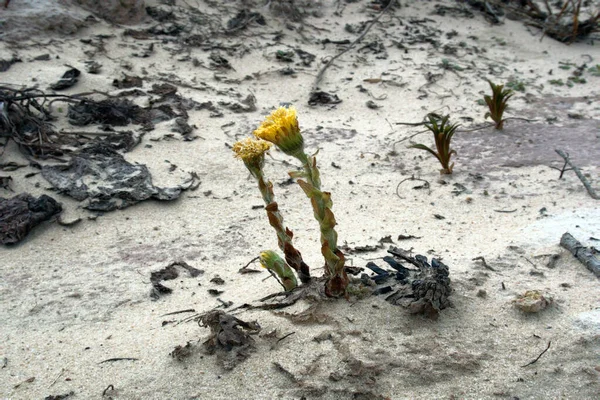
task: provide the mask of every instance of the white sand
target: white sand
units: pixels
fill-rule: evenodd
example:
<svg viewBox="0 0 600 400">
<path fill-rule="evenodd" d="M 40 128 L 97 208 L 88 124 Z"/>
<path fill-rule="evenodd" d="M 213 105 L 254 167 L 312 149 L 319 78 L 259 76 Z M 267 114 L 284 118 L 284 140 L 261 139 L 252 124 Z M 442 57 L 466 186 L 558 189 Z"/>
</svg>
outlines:
<svg viewBox="0 0 600 400">
<path fill-rule="evenodd" d="M 596 128 L 594 145 L 579 149 L 599 155 L 600 78 L 585 74 L 587 84 L 559 87 L 548 84 L 548 79 L 567 79 L 572 71 L 558 68 L 561 61 L 600 63 L 599 47 L 584 42 L 568 46 L 527 31 L 521 22 L 506 20 L 504 25 L 492 26 L 479 15 L 472 19 L 431 15 L 434 4 L 455 5 L 454 1 L 401 1 L 404 6 L 383 17 L 362 42 L 338 60 L 326 73 L 321 89 L 338 94 L 343 102 L 334 107 L 306 105 L 310 89 L 324 57 L 335 55 L 342 47 L 318 42 L 324 38 L 353 40 L 358 36 L 344 31 L 344 24 L 368 21 L 377 14 L 365 2 L 341 3 L 342 15 L 335 15 L 335 2 L 322 2 L 322 18 L 307 17 L 302 38 L 264 7 L 254 9 L 266 16 L 268 26 L 252 25 L 236 35 L 215 37 L 213 43 L 246 45 L 246 55 L 221 53 L 236 69 L 217 73 L 240 84 L 215 81 L 213 70 L 179 61 L 166 50 L 177 45 L 121 36 L 124 28 L 98 23 L 69 36 L 30 38 L 40 44 L 0 45 L 2 59 L 15 52 L 24 60 L 0 75 L 0 81 L 46 87 L 64 73 L 65 63 L 82 69 L 88 47 L 78 40 L 108 33 L 117 35 L 105 41 L 106 53 L 94 56 L 104 67 L 99 75 L 85 74 L 69 94 L 95 90 L 114 92 L 112 80 L 121 76 L 123 59 L 133 64 L 128 74 L 143 76 L 145 90 L 164 72 L 192 85 L 207 84 L 215 90 L 201 91 L 180 87 L 180 93 L 197 101 L 238 101 L 254 93 L 259 111 L 239 115 L 223 108 L 224 118 L 209 118 L 209 111 L 192 111 L 190 119 L 201 139 L 149 141 L 171 132 L 169 123 L 159 125 L 126 159 L 148 165 L 158 186 L 178 185 L 193 170 L 202 178 L 200 188 L 171 203 L 150 201 L 88 221 L 89 213 L 67 196 L 49 193 L 65 205 L 64 219 L 85 218 L 81 224 L 68 228 L 49 222 L 34 230 L 21 245 L 0 249 L 0 399 L 33 399 L 72 392 L 77 399 L 98 399 L 110 384 L 105 399 L 147 399 L 388 398 L 399 399 L 591 399 L 600 397 L 600 281 L 557 244 L 566 230 L 587 245 L 599 245 L 589 237 L 600 238 L 600 209 L 571 171 L 561 181 L 549 162 L 515 167 L 502 166 L 512 153 L 493 143 L 498 135 L 528 144 L 518 121 L 507 121 L 505 132 L 485 131 L 490 147 L 476 166 L 466 155 L 472 133 L 457 133 L 454 175 L 440 177 L 438 162 L 424 152 L 406 148 L 407 138 L 422 129 L 393 123 L 421 121 L 428 112 L 448 113 L 466 128 L 472 125 L 460 116 L 483 122 L 484 107 L 476 103 L 488 89 L 486 77 L 500 83 L 515 79 L 525 82 L 526 90 L 511 98 L 508 116 L 537 117 L 538 132 L 554 114 L 566 137 L 577 122 L 566 115 L 577 112 Z M 165 321 L 176 321 L 188 315 L 162 316 L 167 313 L 192 308 L 200 314 L 220 305 L 207 289 L 225 290 L 220 298 L 240 306 L 280 289 L 267 273 L 240 275 L 237 271 L 263 249 L 276 248 L 276 237 L 265 217 L 255 183 L 227 146 L 250 133 L 267 113 L 282 102 L 295 103 L 310 152 L 318 149 L 324 189 L 332 191 L 340 241 L 351 246 L 373 244 L 386 235 L 413 234 L 421 239 L 396 242 L 399 247 L 442 258 L 451 270 L 454 308 L 443 310 L 438 321 L 430 321 L 384 302 L 383 297 L 325 303 L 319 311 L 330 316 L 326 324 L 297 324 L 267 311 L 242 312 L 238 318 L 259 321 L 264 333 L 277 329 L 279 337 L 295 332 L 273 349 L 268 338 L 257 338 L 258 351 L 232 371 L 222 371 L 214 358 L 197 351 L 180 363 L 168 355 L 176 345 L 205 340 L 209 331 L 193 323 L 160 325 Z M 316 275 L 322 274 L 317 227 L 304 194 L 296 184 L 280 187 L 293 160 L 274 150 L 266 168 L 288 226 L 295 232 L 295 242 Z M 427 43 L 406 44 L 408 54 L 394 45 L 414 18 L 435 20 L 424 25 L 442 30 L 441 43 L 467 43 L 457 56 L 443 54 Z M 150 273 L 180 259 L 205 272 L 202 276 L 163 282 L 175 291 L 157 301 L 150 301 Z M 511 299 L 530 288 L 552 293 L 555 305 L 539 314 L 526 316 L 512 306 Z M 298 72 L 294 78 L 276 72 L 289 64 L 276 61 L 275 51 L 298 47 L 317 56 L 311 67 L 289 65 Z M 47 193 L 50 186 L 40 175 L 24 180 L 25 168 L 12 172 L 14 192 Z M 600 176 L 598 157 L 578 161 L 597 189 Z M 387 60 L 360 49 L 378 38 L 386 46 Z M 348 257 L 355 267 L 386 254 L 383 250 Z M 398 182 L 413 175 L 430 182 L 430 191 L 411 189 L 422 182 L 404 182 L 396 195 Z M 430 95 L 419 100 L 427 71 L 445 76 L 424 90 Z M 148 59 L 130 56 L 152 41 L 156 50 Z M 356 89 L 359 84 L 368 89 L 382 108 L 373 111 L 364 105 L 372 97 Z M 193 47 L 190 54 L 208 67 L 210 52 Z M 455 73 L 438 67 L 443 57 L 466 69 Z M 570 98 L 548 109 L 538 105 L 536 99 Z M 550 141 L 544 153 L 557 166 L 562 165 Z M 547 268 L 545 254 L 561 254 L 555 269 Z M 272 366 L 276 361 L 298 378 L 296 383 Z M 23 160 L 12 146 L 0 160 Z M 219 15 L 215 7 L 199 0 L 200 11 Z M 550 340 L 552 345 L 536 364 L 521 368 L 544 350 Z M 333 340 L 313 341 L 315 336 L 331 330 Z M 208 282 L 217 273 L 227 282 L 222 287 Z M 463 184 L 470 192 L 454 196 L 455 183 Z M 99 362 L 114 357 L 133 357 L 138 361 Z M 29 61 L 42 53 L 51 53 L 51 61 Z M 483 255 L 493 272 L 471 259 Z M 414 140 L 431 145 L 430 134 L 420 134 Z M 364 82 L 375 77 L 405 85 Z M 577 163 L 578 141 L 573 139 L 570 152 Z M 222 24 L 235 14 L 235 5 L 229 5 Z M 17 12 L 21 4 L 15 0 L 4 13 Z M 280 44 L 272 42 L 277 30 L 284 34 Z M 453 29 L 459 34 L 451 40 L 444 35 Z M 166 159 L 179 167 L 171 174 Z M 473 46 L 488 52 L 474 53 Z"/>
</svg>

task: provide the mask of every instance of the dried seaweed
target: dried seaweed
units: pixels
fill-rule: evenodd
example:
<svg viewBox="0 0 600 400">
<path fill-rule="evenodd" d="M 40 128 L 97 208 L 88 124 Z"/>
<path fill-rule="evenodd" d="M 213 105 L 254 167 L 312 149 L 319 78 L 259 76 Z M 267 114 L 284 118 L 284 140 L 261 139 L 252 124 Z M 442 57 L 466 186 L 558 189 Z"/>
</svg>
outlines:
<svg viewBox="0 0 600 400">
<path fill-rule="evenodd" d="M 42 167 L 42 176 L 61 192 L 70 196 L 79 201 L 87 200 L 84 208 L 97 211 L 109 211 L 117 209 L 122 209 L 151 198 L 159 200 L 173 200 L 178 198 L 182 191 L 190 187 L 193 183 L 193 178 L 182 186 L 166 188 L 159 188 L 153 185 L 150 173 L 145 165 L 135 165 L 128 162 L 118 153 L 106 144 L 99 143 L 83 149 L 72 157 L 67 165 L 47 166 Z"/>
<path fill-rule="evenodd" d="M 25 192 L 10 199 L 0 198 L 0 243 L 5 245 L 17 243 L 26 237 L 33 228 L 45 221 L 50 219 L 54 216 L 59 214 L 62 210 L 62 205 L 51 197 L 44 195 L 37 198 Z"/>
<path fill-rule="evenodd" d="M 254 338 L 250 335 L 260 332 L 261 327 L 256 321 L 250 322 L 246 322 L 224 312 L 219 310 L 215 310 L 199 316 L 195 319 L 201 327 L 209 327 L 211 331 L 209 338 L 203 343 L 207 354 L 216 354 L 219 361 L 224 369 L 229 370 L 233 369 L 239 363 L 248 358 L 250 354 L 256 350 Z"/>
<path fill-rule="evenodd" d="M 83 126 L 95 123 L 98 124 L 106 124 L 114 126 L 123 126 L 133 122 L 139 124 L 146 121 L 144 110 L 127 99 L 108 99 L 100 101 L 91 101 L 86 99 L 81 101 L 77 104 L 69 106 L 68 113 L 69 121 L 72 125 Z"/>
<path fill-rule="evenodd" d="M 79 70 L 75 68 L 71 68 L 65 72 L 61 78 L 55 83 L 50 86 L 50 89 L 57 91 L 67 89 L 75 85 L 78 81 L 78 79 L 81 74 Z"/>
</svg>

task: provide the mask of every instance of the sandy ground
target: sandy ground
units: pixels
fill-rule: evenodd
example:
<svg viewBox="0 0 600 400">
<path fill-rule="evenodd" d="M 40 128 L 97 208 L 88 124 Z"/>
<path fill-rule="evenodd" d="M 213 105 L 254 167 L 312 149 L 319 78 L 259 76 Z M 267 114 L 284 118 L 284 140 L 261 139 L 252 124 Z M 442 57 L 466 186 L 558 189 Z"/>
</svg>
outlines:
<svg viewBox="0 0 600 400">
<path fill-rule="evenodd" d="M 0 75 L 1 82 L 46 88 L 70 65 L 83 69 L 83 62 L 91 57 L 104 65 L 99 75 L 84 74 L 70 94 L 96 89 L 117 94 L 111 83 L 123 73 L 144 77 L 144 91 L 161 78 L 197 87 L 204 83 L 206 91 L 179 86 L 179 93 L 200 102 L 239 101 L 253 94 L 258 110 L 239 114 L 220 106 L 221 118 L 211 118 L 208 109 L 189 113 L 199 139 L 190 142 L 170 133 L 170 123 L 159 124 L 125 159 L 148 165 L 157 186 L 176 186 L 195 170 L 202 184 L 173 202 L 148 201 L 89 220 L 92 215 L 67 196 L 49 192 L 50 185 L 39 175 L 25 179 L 30 167 L 11 172 L 15 193 L 51 194 L 64 205 L 64 220 L 85 219 L 71 228 L 45 222 L 18 245 L 0 249 L 0 399 L 35 399 L 70 393 L 76 399 L 314 399 L 390 398 L 395 399 L 594 399 L 600 398 L 600 281 L 557 243 L 566 230 L 587 245 L 599 245 L 600 209 L 571 171 L 559 180 L 559 172 L 548 167 L 563 165 L 553 149 L 565 148 L 598 189 L 600 178 L 600 77 L 585 73 L 586 84 L 549 85 L 550 78 L 567 81 L 573 69 L 560 69 L 561 63 L 600 64 L 600 49 L 587 41 L 566 46 L 508 19 L 503 25 L 490 25 L 482 16 L 436 15 L 433 7 L 456 2 L 406 1 L 381 18 L 364 39 L 328 69 L 319 88 L 340 96 L 341 104 L 310 107 L 306 101 L 323 60 L 345 48 L 322 40 L 354 40 L 359 34 L 346 31 L 377 16 L 369 2 L 317 2 L 301 24 L 262 5 L 252 9 L 266 17 L 266 27 L 254 23 L 234 34 L 214 33 L 207 48 L 191 47 L 184 53 L 176 40 L 158 36 L 145 41 L 122 35 L 125 28 L 98 21 L 72 35 L 30 37 L 30 41 L 0 44 L 3 58 L 16 53 L 22 60 Z M 283 102 L 296 105 L 309 152 L 318 150 L 324 188 L 332 192 L 340 242 L 351 246 L 376 245 L 381 237 L 391 236 L 397 246 L 441 259 L 450 266 L 454 305 L 433 322 L 385 302 L 382 296 L 322 303 L 318 312 L 328 317 L 303 324 L 267 310 L 236 313 L 238 319 L 258 321 L 263 330 L 256 339 L 257 351 L 231 371 L 223 370 L 214 356 L 203 355 L 200 344 L 210 332 L 194 323 L 176 323 L 191 314 L 164 315 L 189 308 L 200 314 L 223 305 L 207 289 L 223 290 L 218 298 L 237 307 L 280 289 L 266 272 L 242 275 L 237 272 L 263 249 L 276 248 L 276 238 L 267 221 L 256 186 L 240 161 L 233 159 L 230 145 L 249 134 L 271 110 Z M 486 77 L 498 83 L 517 81 L 525 85 L 511 100 L 508 116 L 528 118 L 536 122 L 507 121 L 505 131 L 483 130 L 456 134 L 454 175 L 440 176 L 438 162 L 424 152 L 406 148 L 411 140 L 431 145 L 433 139 L 420 128 L 394 123 L 422 121 L 427 112 L 447 113 L 466 130 L 484 122 L 485 107 L 477 102 L 488 89 Z M 287 223 L 314 274 L 321 275 L 318 230 L 305 197 L 297 185 L 284 185 L 294 161 L 274 150 L 266 168 Z M 183 271 L 177 280 L 164 282 L 174 293 L 151 300 L 150 273 L 180 259 L 205 272 L 192 279 Z M 531 288 L 551 294 L 555 303 L 539 314 L 526 315 L 514 307 L 511 299 Z M 199 11 L 224 25 L 242 5 L 198 1 Z M 317 56 L 310 66 L 278 61 L 276 51 L 300 48 Z M 349 255 L 351 265 L 360 267 L 387 254 L 383 247 L 379 251 Z M 213 50 L 230 60 L 233 70 L 211 70 L 209 56 Z M 194 344 L 192 354 L 180 362 L 169 355 L 175 345 Z M 79 41 L 110 33 L 101 52 Z M 12 145 L 0 160 L 26 162 Z M 147 59 L 130 55 L 155 42 L 154 51 Z M 413 176 L 429 182 L 429 189 L 414 189 L 423 182 L 402 180 Z M 553 269 L 546 266 L 550 254 L 561 256 Z M 264 335 L 275 330 L 278 338 L 294 333 L 278 343 Z M 523 368 L 550 344 L 550 349 L 534 364 Z M 440 45 L 417 39 L 419 34 L 435 38 Z M 32 61 L 34 56 L 50 53 L 50 61 Z M 288 66 L 297 72 L 289 77 L 278 72 Z M 19 0 L 2 13 L 19 12 Z M 415 235 L 418 239 L 397 241 L 398 235 Z M 309 306 L 299 303 L 287 312 L 297 312 Z M 475 257 L 483 257 L 493 270 L 485 268 Z M 443 59 L 461 68 L 444 68 Z M 431 84 L 426 74 L 441 74 Z M 177 1 L 184 15 L 188 3 Z M 210 282 L 218 274 L 225 284 Z M 367 108 L 370 99 L 381 108 Z M 157 25 L 151 21 L 136 28 Z M 108 362 L 112 358 L 136 358 Z"/>
</svg>

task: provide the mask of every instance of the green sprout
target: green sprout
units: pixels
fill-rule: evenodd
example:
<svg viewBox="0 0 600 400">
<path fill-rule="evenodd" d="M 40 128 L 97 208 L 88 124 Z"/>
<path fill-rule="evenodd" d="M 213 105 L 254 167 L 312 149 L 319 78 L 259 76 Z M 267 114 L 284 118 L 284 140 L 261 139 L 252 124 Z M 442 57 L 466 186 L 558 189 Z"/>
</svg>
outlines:
<svg viewBox="0 0 600 400">
<path fill-rule="evenodd" d="M 485 115 L 486 119 L 489 116 L 495 123 L 495 128 L 499 130 L 503 129 L 504 120 L 502 117 L 504 112 L 507 107 L 507 102 L 514 94 L 513 90 L 504 89 L 504 85 L 496 85 L 488 80 L 488 82 L 492 90 L 492 96 L 486 95 L 485 94 L 484 99 L 488 106 L 489 110 Z"/>
<path fill-rule="evenodd" d="M 261 265 L 265 268 L 275 273 L 280 280 L 280 282 L 286 291 L 290 291 L 297 287 L 297 281 L 293 271 L 289 266 L 276 252 L 269 250 L 261 252 L 260 257 L 259 257 Z"/>
<path fill-rule="evenodd" d="M 506 87 L 513 90 L 514 91 L 524 92 L 525 90 L 525 83 L 522 81 L 514 80 L 516 81 L 510 81 L 506 83 Z"/>
<path fill-rule="evenodd" d="M 598 64 L 592 67 L 589 67 L 588 72 L 592 75 L 598 77 L 600 77 L 600 64 Z"/>
<path fill-rule="evenodd" d="M 431 115 L 429 115 L 429 122 L 424 125 L 433 133 L 436 146 L 436 151 L 425 145 L 421 144 L 414 144 L 408 147 L 427 151 L 437 158 L 444 169 L 439 170 L 441 174 L 452 174 L 454 163 L 450 164 L 450 161 L 452 154 L 456 154 L 456 151 L 450 148 L 451 140 L 459 125 L 457 124 L 448 124 L 449 115 L 442 118 L 439 124 L 437 119 Z"/>
</svg>

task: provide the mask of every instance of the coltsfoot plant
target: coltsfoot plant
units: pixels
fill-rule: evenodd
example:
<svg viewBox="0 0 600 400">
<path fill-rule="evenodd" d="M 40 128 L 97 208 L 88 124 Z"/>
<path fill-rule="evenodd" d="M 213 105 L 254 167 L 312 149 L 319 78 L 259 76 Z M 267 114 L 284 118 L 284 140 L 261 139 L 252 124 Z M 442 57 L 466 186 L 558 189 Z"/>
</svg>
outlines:
<svg viewBox="0 0 600 400">
<path fill-rule="evenodd" d="M 443 174 L 452 174 L 454 163 L 450 163 L 451 156 L 457 153 L 450 146 L 451 140 L 459 125 L 457 124 L 448 124 L 449 116 L 444 116 L 438 125 L 438 119 L 429 114 L 429 122 L 424 125 L 433 133 L 436 147 L 436 151 L 423 144 L 414 144 L 408 147 L 427 151 L 437 158 L 442 166 L 440 173 Z"/>
<path fill-rule="evenodd" d="M 280 212 L 274 195 L 272 183 L 265 178 L 263 170 L 265 159 L 265 153 L 270 149 L 271 144 L 263 140 L 259 140 L 255 138 L 247 138 L 234 144 L 233 149 L 235 155 L 243 161 L 246 167 L 257 182 L 259 190 L 265 203 L 265 207 L 270 224 L 275 230 L 277 234 L 279 248 L 284 252 L 287 263 L 297 272 L 302 282 L 305 283 L 310 280 L 309 266 L 305 264 L 299 251 L 292 245 L 293 232 L 284 226 L 283 218 Z M 286 284 L 284 280 L 285 276 L 278 274 L 281 269 L 269 268 L 278 275 L 286 290 L 291 290 L 296 285 Z M 261 262 L 264 267 L 271 264 Z"/>
<path fill-rule="evenodd" d="M 496 85 L 488 80 L 488 82 L 492 90 L 492 96 L 486 95 L 485 94 L 484 99 L 489 109 L 485 116 L 486 118 L 489 117 L 495 122 L 495 128 L 502 131 L 504 121 L 503 114 L 507 107 L 507 102 L 514 94 L 513 90 L 505 89 L 503 85 Z"/>
<path fill-rule="evenodd" d="M 250 146 L 245 143 L 254 143 L 258 140 L 275 144 L 282 152 L 299 160 L 303 167 L 302 171 L 293 171 L 289 173 L 292 178 L 296 178 L 299 185 L 310 200 L 315 218 L 319 224 L 321 235 L 321 253 L 325 260 L 325 293 L 329 296 L 335 297 L 346 296 L 349 279 L 344 268 L 345 262 L 344 254 L 337 247 L 337 233 L 334 229 L 336 222 L 332 209 L 331 193 L 321 190 L 320 174 L 315 155 L 307 155 L 304 148 L 304 140 L 300 131 L 296 109 L 292 107 L 280 107 L 271 113 L 254 132 L 255 139 L 247 139 L 234 144 L 234 152 L 248 165 L 247 159 L 254 153 L 251 148 L 264 148 L 264 145 L 253 144 Z M 282 221 L 280 214 L 269 214 L 269 220 L 278 232 L 279 246 L 285 253 L 285 260 L 298 274 L 302 282 L 306 283 L 308 279 L 303 279 L 303 272 L 308 277 L 308 266 L 299 259 L 295 258 L 291 243 L 292 236 L 290 229 L 276 227 L 277 223 Z M 272 186 L 271 182 L 261 183 L 260 176 L 253 174 L 258 180 L 263 198 L 267 204 L 267 213 L 278 211 L 276 205 L 273 201 Z M 261 154 L 262 158 L 260 172 L 264 163 L 264 149 Z M 272 270 L 282 279 L 281 275 L 275 270 L 270 268 Z"/>
</svg>

